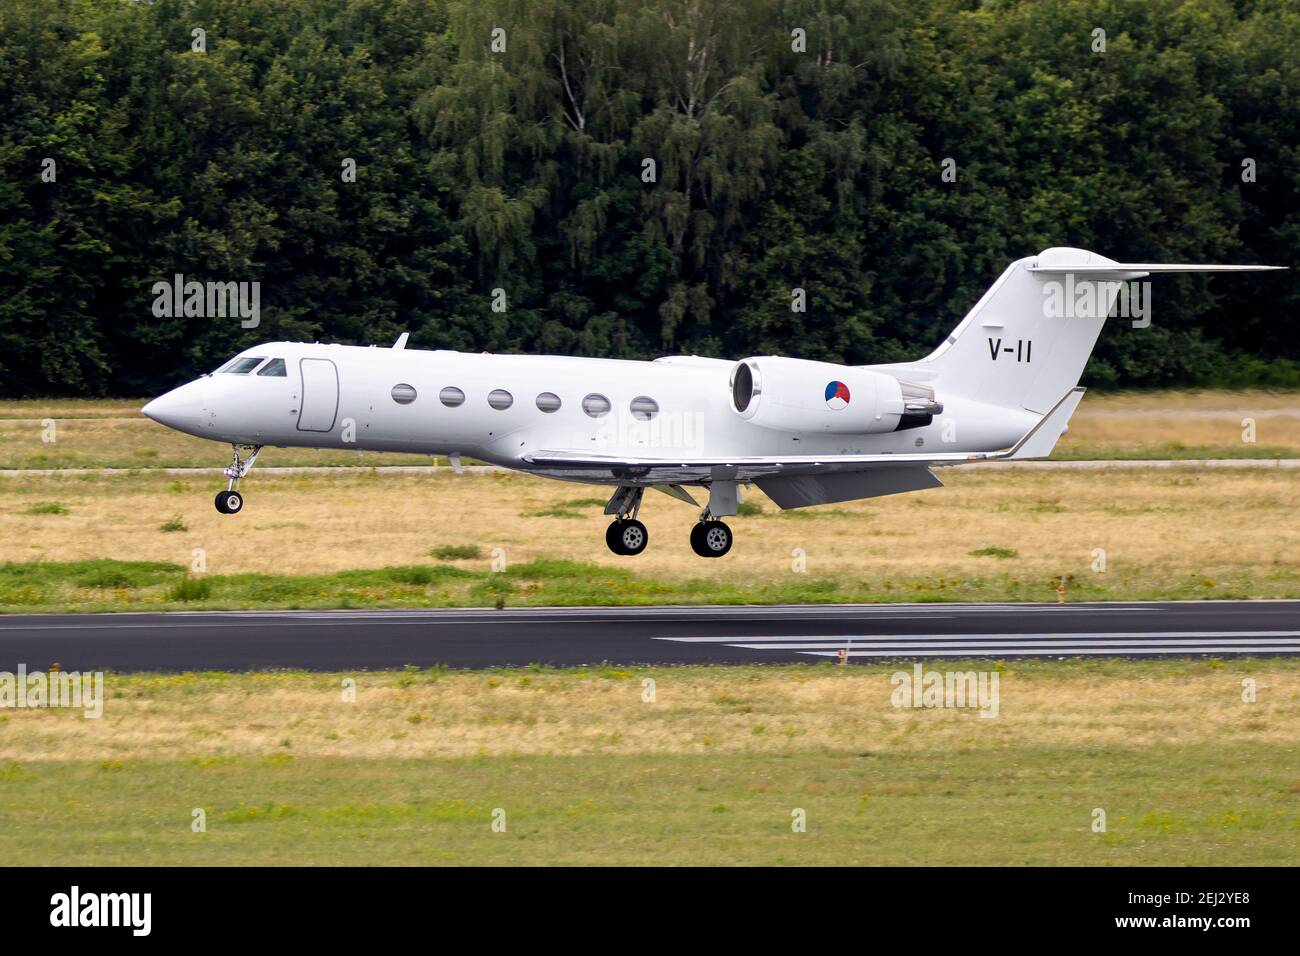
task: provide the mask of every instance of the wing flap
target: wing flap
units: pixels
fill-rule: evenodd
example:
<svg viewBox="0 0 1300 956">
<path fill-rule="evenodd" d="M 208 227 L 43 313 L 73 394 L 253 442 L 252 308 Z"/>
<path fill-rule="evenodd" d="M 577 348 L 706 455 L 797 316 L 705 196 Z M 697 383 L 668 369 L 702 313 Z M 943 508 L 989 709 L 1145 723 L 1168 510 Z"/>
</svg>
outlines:
<svg viewBox="0 0 1300 956">
<path fill-rule="evenodd" d="M 757 478 L 754 483 L 783 510 L 852 500 L 856 500 L 943 486 L 942 482 L 923 464 L 904 467 L 880 468 L 863 471 L 832 474 L 791 475 Z"/>
</svg>

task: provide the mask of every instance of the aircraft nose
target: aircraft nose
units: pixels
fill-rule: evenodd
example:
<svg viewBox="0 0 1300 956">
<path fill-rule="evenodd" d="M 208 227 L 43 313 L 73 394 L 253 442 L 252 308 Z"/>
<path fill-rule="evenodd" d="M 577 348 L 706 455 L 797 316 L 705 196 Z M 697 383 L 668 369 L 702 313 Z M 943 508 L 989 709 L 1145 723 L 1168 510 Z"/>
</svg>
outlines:
<svg viewBox="0 0 1300 956">
<path fill-rule="evenodd" d="M 197 430 L 201 425 L 205 407 L 202 381 L 193 381 L 172 390 L 147 403 L 142 409 L 142 413 L 149 418 L 161 424 L 181 431 L 192 432 Z"/>
</svg>

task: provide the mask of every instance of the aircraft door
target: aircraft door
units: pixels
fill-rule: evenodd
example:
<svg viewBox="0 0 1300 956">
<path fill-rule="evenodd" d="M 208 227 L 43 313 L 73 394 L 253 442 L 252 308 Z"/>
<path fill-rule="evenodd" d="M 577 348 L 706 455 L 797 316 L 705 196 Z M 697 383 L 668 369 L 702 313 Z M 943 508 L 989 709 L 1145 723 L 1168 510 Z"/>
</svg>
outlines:
<svg viewBox="0 0 1300 956">
<path fill-rule="evenodd" d="M 337 417 L 339 402 L 339 383 L 337 369 L 334 363 L 329 359 L 301 358 L 300 363 L 302 386 L 300 410 L 297 428 L 301 431 L 328 432 L 332 430 Z"/>
</svg>

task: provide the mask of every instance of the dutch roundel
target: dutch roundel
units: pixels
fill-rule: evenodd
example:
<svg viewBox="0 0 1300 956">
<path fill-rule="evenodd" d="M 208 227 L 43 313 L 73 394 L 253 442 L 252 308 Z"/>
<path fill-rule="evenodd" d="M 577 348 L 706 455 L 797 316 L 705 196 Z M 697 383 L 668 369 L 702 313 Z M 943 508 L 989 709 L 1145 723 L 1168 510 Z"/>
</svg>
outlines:
<svg viewBox="0 0 1300 956">
<path fill-rule="evenodd" d="M 829 408 L 833 410 L 841 410 L 847 407 L 850 401 L 850 393 L 846 384 L 839 381 L 833 381 L 827 384 L 825 391 L 825 399 Z"/>
</svg>

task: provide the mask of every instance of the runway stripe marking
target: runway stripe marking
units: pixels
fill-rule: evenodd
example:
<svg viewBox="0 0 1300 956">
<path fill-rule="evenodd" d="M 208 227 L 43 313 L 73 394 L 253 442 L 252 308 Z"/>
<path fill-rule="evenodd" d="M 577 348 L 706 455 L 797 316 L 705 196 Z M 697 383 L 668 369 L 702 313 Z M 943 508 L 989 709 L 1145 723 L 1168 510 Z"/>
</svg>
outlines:
<svg viewBox="0 0 1300 956">
<path fill-rule="evenodd" d="M 1163 645 L 1149 645 L 1120 648 L 1089 646 L 1065 646 L 1046 651 L 1030 651 L 1023 646 L 1009 645 L 999 649 L 996 655 L 988 650 L 971 656 L 979 657 L 1002 656 L 1024 656 L 1045 657 L 1057 655 L 1074 656 L 1132 656 L 1193 653 L 1227 653 L 1238 654 L 1261 653 L 1280 653 L 1286 651 L 1300 651 L 1300 644 L 1289 647 L 1259 647 L 1249 644 L 1234 645 L 1210 645 L 1192 648 Z M 954 657 L 952 650 L 895 650 L 886 651 L 868 651 L 848 650 L 845 656 L 866 658 L 915 657 Z M 838 658 L 840 652 L 829 650 L 806 650 L 799 652 L 806 655 Z"/>
<path fill-rule="evenodd" d="M 987 633 L 894 635 L 859 634 L 855 635 L 691 636 L 680 637 L 664 636 L 655 639 L 687 643 L 724 643 L 755 642 L 754 647 L 770 646 L 767 642 L 784 642 L 833 641 L 836 647 L 849 643 L 890 641 L 905 644 L 930 644 L 947 641 L 957 644 L 986 642 L 990 639 L 1002 639 L 996 643 L 1012 641 L 1022 644 L 1037 641 L 1082 641 L 1102 643 L 1109 639 L 1136 641 L 1166 641 L 1178 639 L 1269 638 L 1300 638 L 1300 631 L 1222 631 L 1156 632 L 1103 632 Z"/>
<path fill-rule="evenodd" d="M 1042 638 L 1037 635 L 1026 635 L 1024 641 L 1010 635 L 1002 639 L 972 639 L 950 640 L 877 640 L 873 638 L 847 638 L 825 635 L 805 638 L 766 639 L 734 638 L 727 642 L 744 641 L 753 648 L 818 646 L 839 647 L 850 645 L 857 647 L 890 647 L 915 645 L 925 647 L 998 646 L 1010 644 L 1050 647 L 1062 644 L 1113 645 L 1133 645 L 1151 643 L 1182 645 L 1192 645 L 1223 642 L 1225 634 L 1218 637 L 1196 638 L 1165 637 L 1165 635 L 1133 636 L 1128 639 L 1107 638 L 1092 640 Z M 1287 637 L 1246 637 L 1250 644 L 1300 644 L 1300 633 Z"/>
<path fill-rule="evenodd" d="M 850 635 L 724 637 L 659 637 L 655 639 L 680 643 L 718 644 L 741 649 L 767 651 L 793 651 L 808 656 L 869 658 L 978 656 L 1129 655 L 1231 653 L 1300 653 L 1300 631 L 1185 631 L 1181 632 L 1127 632 L 1004 634 Z"/>
<path fill-rule="evenodd" d="M 727 646 L 758 650 L 777 650 L 846 649 L 850 651 L 875 649 L 897 651 L 970 648 L 983 650 L 997 648 L 1023 648 L 1055 651 L 1070 647 L 1129 648 L 1159 648 L 1197 650 L 1202 648 L 1222 646 L 1271 648 L 1300 651 L 1300 640 L 1254 640 L 1227 645 L 1220 641 L 1156 641 L 1142 642 L 1120 641 L 1100 641 L 1079 643 L 1063 642 L 1058 643 L 1033 641 L 1017 642 L 1004 641 L 933 642 L 919 643 L 897 642 L 839 642 L 819 640 L 815 641 L 783 643 L 734 643 Z"/>
</svg>

